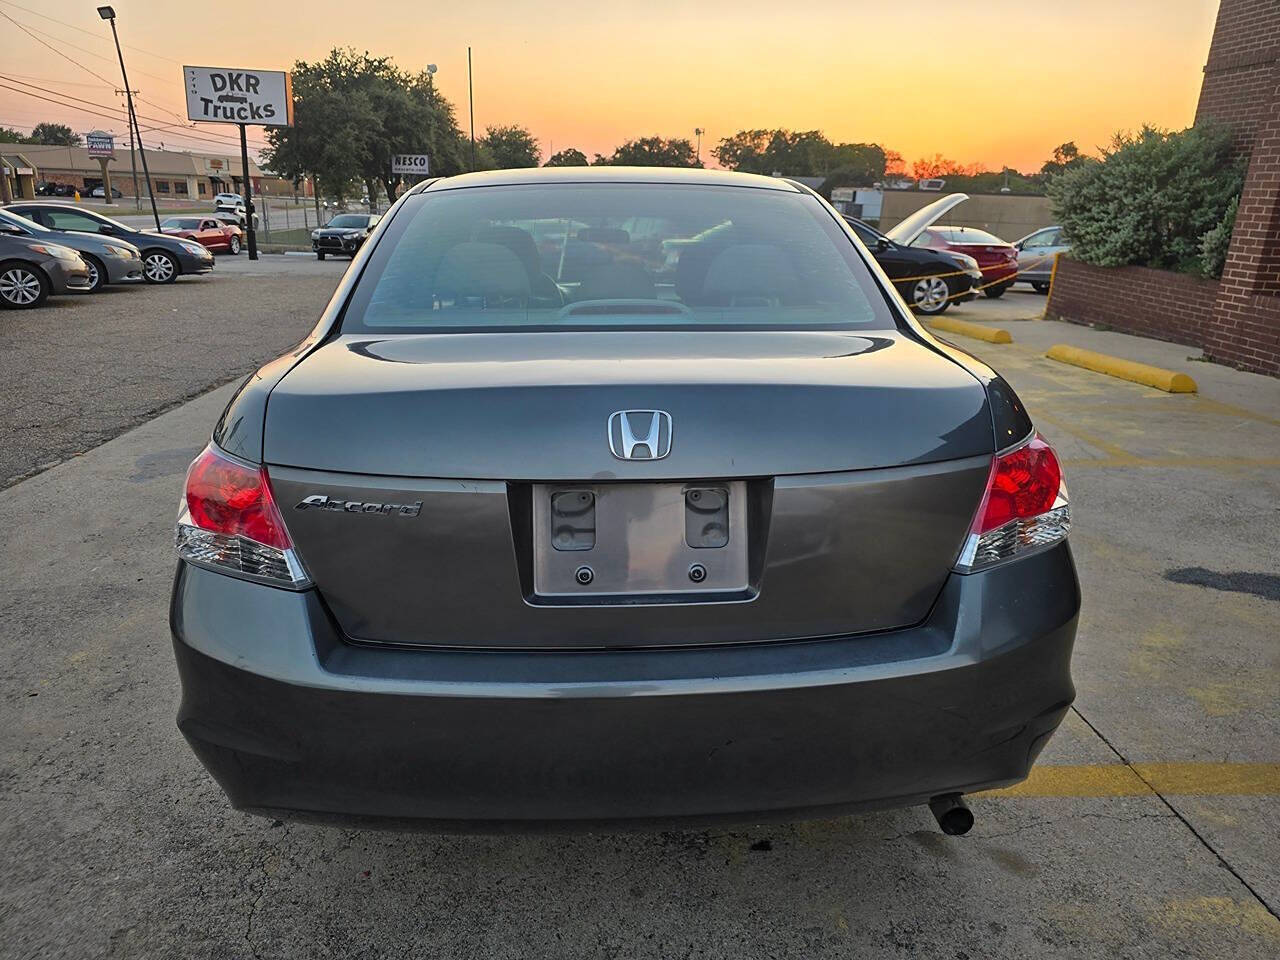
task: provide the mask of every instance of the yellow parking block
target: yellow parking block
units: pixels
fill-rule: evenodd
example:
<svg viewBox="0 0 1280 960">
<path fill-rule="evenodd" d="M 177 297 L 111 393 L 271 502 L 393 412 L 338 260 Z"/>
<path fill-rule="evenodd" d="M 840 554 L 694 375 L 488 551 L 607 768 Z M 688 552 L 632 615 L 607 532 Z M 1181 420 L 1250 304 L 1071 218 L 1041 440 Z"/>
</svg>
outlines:
<svg viewBox="0 0 1280 960">
<path fill-rule="evenodd" d="M 1280 796 L 1280 763 L 1138 763 L 1131 766 L 1117 763 L 1082 765 L 1039 765 L 1033 768 L 1027 780 L 1014 786 L 987 792 L 988 796 L 1033 797 L 1113 797 L 1149 795 L 1154 790 L 1169 796 Z"/>
<path fill-rule="evenodd" d="M 1063 344 L 1053 345 L 1045 355 L 1051 359 L 1129 381 L 1134 382 L 1172 393 L 1197 393 L 1197 385 L 1191 377 L 1185 374 Z"/>
<path fill-rule="evenodd" d="M 988 327 L 975 323 L 943 317 L 935 317 L 923 321 L 931 328 L 993 343 L 1012 343 L 1012 337 L 1008 331 L 1000 328 Z"/>
</svg>

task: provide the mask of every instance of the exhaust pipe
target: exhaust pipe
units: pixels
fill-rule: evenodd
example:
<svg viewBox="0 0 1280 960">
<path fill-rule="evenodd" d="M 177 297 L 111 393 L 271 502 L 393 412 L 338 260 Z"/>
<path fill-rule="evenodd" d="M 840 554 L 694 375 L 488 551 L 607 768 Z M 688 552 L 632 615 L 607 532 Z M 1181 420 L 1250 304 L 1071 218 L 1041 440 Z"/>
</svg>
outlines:
<svg viewBox="0 0 1280 960">
<path fill-rule="evenodd" d="M 961 836 L 969 832 L 974 823 L 974 816 L 965 803 L 961 794 L 954 793 L 933 797 L 929 802 L 929 807 L 943 833 L 949 836 Z"/>
</svg>

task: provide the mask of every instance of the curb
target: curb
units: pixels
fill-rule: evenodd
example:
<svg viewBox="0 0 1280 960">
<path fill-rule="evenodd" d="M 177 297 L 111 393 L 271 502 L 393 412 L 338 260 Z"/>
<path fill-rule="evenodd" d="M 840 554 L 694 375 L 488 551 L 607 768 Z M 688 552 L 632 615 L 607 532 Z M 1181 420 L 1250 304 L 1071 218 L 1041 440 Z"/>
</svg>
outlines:
<svg viewBox="0 0 1280 960">
<path fill-rule="evenodd" d="M 1008 331 L 1000 328 L 988 327 L 975 323 L 943 317 L 925 319 L 924 323 L 931 328 L 948 332 L 992 343 L 1012 343 L 1013 339 Z"/>
<path fill-rule="evenodd" d="M 1186 374 L 1062 344 L 1058 344 L 1051 347 L 1045 354 L 1047 358 L 1125 380 L 1141 384 L 1172 393 L 1195 393 L 1199 390 L 1194 380 Z"/>
</svg>

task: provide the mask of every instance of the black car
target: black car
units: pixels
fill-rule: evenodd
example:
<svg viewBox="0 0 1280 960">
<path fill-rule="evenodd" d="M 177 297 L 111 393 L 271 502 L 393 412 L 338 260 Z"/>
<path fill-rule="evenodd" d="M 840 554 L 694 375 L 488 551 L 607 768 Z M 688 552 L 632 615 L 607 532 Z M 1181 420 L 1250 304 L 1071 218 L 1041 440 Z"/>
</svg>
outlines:
<svg viewBox="0 0 1280 960">
<path fill-rule="evenodd" d="M 323 260 L 327 254 L 354 256 L 381 218 L 378 214 L 339 214 L 323 227 L 313 231 L 311 236 L 314 251 L 318 259 Z"/>
<path fill-rule="evenodd" d="M 149 283 L 160 284 L 173 282 L 180 274 L 198 274 L 212 271 L 214 263 L 213 255 L 202 245 L 193 241 L 138 229 L 97 213 L 73 205 L 54 203 L 37 202 L 12 204 L 5 209 L 34 221 L 54 230 L 77 233 L 89 233 L 113 236 L 128 241 L 140 250 L 143 262 L 143 277 Z"/>
<path fill-rule="evenodd" d="M 862 221 L 845 215 L 845 220 L 865 245 L 903 297 L 916 313 L 928 315 L 942 314 L 950 304 L 973 299 L 983 279 L 976 260 L 961 254 L 947 253 L 931 249 L 905 246 L 897 243 Z"/>
</svg>

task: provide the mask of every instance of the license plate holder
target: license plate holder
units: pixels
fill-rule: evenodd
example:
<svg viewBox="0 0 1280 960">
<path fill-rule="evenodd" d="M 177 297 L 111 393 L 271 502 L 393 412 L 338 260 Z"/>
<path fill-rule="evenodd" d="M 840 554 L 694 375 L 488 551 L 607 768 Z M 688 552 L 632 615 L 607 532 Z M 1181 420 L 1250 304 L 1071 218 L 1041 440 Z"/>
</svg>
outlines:
<svg viewBox="0 0 1280 960">
<path fill-rule="evenodd" d="M 738 480 L 651 483 L 533 484 L 533 584 L 535 597 L 557 600 L 632 601 L 641 598 L 697 599 L 710 594 L 741 595 L 748 590 L 747 482 Z"/>
</svg>

